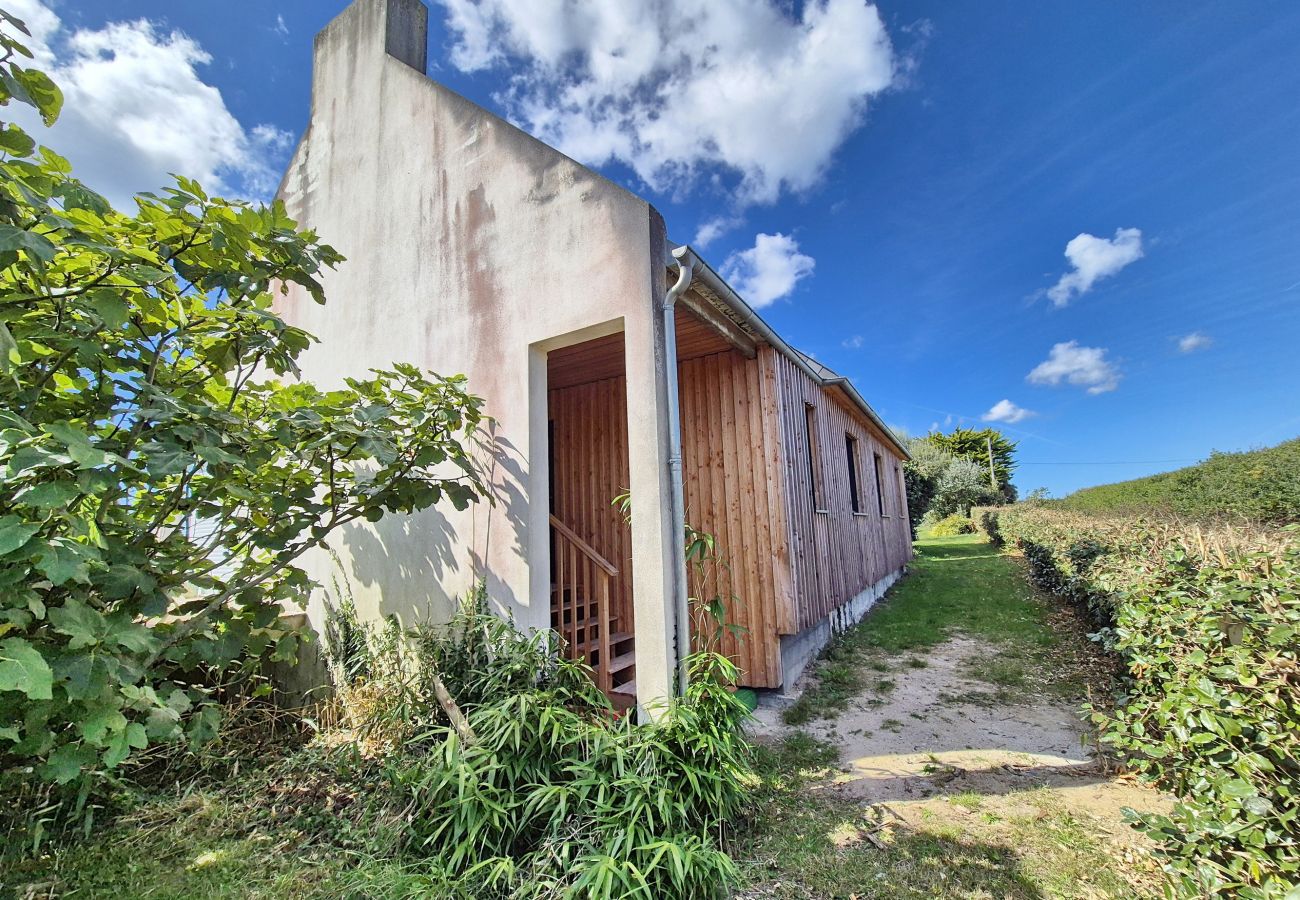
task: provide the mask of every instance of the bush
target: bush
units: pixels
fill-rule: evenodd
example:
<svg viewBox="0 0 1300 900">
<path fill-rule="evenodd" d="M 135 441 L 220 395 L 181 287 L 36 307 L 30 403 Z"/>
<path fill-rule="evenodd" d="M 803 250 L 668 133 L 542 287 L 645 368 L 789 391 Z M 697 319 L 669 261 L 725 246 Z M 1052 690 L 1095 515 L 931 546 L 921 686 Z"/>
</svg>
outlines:
<svg viewBox="0 0 1300 900">
<path fill-rule="evenodd" d="M 1138 825 L 1159 842 L 1174 889 L 1182 896 L 1283 897 L 1300 885 L 1300 606 L 1300 529 L 1203 528 L 1174 521 L 1093 518 L 1053 508 L 1017 506 L 999 512 L 998 528 L 1025 551 L 1032 578 L 1043 588 L 1086 607 L 1100 626 L 1097 637 L 1121 658 L 1129 674 L 1125 695 L 1112 712 L 1095 714 L 1105 741 L 1122 753 L 1144 777 L 1178 797 L 1171 814 L 1140 816 Z"/>
<path fill-rule="evenodd" d="M 975 533 L 976 529 L 975 524 L 968 517 L 957 514 L 953 514 L 938 520 L 929 528 L 930 536 L 943 537 Z"/>
<path fill-rule="evenodd" d="M 749 753 L 740 729 L 749 712 L 731 691 L 737 672 L 726 658 L 702 653 L 692 659 L 689 692 L 656 711 L 654 719 L 640 724 L 618 717 L 583 667 L 560 656 L 553 631 L 528 637 L 472 602 L 447 626 L 400 630 L 391 624 L 372 631 L 364 642 L 349 642 L 350 664 L 332 654 L 335 671 L 352 671 L 339 696 L 370 736 L 386 741 L 392 779 L 409 825 L 408 852 L 425 860 L 444 896 L 476 898 L 624 897 L 703 898 L 725 896 L 738 879 L 738 870 L 722 846 L 750 782 Z M 454 728 L 435 693 L 441 680 L 465 717 L 466 728 Z"/>
<path fill-rule="evenodd" d="M 916 537 L 918 527 L 930 509 L 938 489 L 939 480 L 953 459 L 949 453 L 925 438 L 911 438 L 906 442 L 910 457 L 903 468 L 912 538 Z"/>
<path fill-rule="evenodd" d="M 1214 453 L 1205 461 L 1197 465 L 1140 479 L 1083 489 L 1059 502 L 1067 508 L 1090 513 L 1174 514 L 1205 519 L 1232 515 L 1262 522 L 1282 524 L 1300 520 L 1300 439 L 1294 439 L 1271 448 L 1241 453 Z"/>
<path fill-rule="evenodd" d="M 939 479 L 934 500 L 929 511 L 939 518 L 955 515 L 967 517 L 973 506 L 997 502 L 1002 498 L 991 486 L 987 469 L 970 459 L 957 458 L 950 463 Z"/>
<path fill-rule="evenodd" d="M 321 274 L 343 258 L 287 217 L 282 205 L 258 206 L 212 198 L 187 178 L 167 190 L 137 198 L 132 216 L 118 211 L 72 176 L 69 163 L 10 123 L 0 134 L 0 631 L 0 791 L 39 779 L 67 801 L 65 819 L 90 815 L 88 802 L 151 747 L 196 745 L 214 737 L 223 694 L 238 673 L 251 680 L 267 661 L 291 662 L 299 636 L 280 622 L 284 601 L 302 601 L 310 584 L 299 557 L 347 525 L 428 507 L 443 499 L 462 509 L 488 494 L 467 447 L 483 415 L 461 377 L 442 379 L 401 364 L 326 392 L 298 379 L 297 359 L 314 338 L 272 313 L 273 293 L 295 283 L 322 304 Z M 62 97 L 46 76 L 16 64 L 31 54 L 11 36 L 22 24 L 0 15 L 0 106 L 30 102 L 50 125 L 58 116 Z M 33 809 L 33 838 L 57 816 Z"/>
<path fill-rule="evenodd" d="M 986 537 L 992 546 L 999 548 L 1005 543 L 998 525 L 999 507 L 977 507 L 971 509 L 971 518 L 975 524 L 977 531 Z"/>
</svg>

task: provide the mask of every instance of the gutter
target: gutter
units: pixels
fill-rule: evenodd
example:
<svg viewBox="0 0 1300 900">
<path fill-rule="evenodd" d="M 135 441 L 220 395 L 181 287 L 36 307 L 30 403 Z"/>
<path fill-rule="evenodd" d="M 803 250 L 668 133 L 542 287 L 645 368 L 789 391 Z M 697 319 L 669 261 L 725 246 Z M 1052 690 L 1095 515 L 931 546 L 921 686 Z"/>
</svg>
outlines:
<svg viewBox="0 0 1300 900">
<path fill-rule="evenodd" d="M 875 424 L 906 460 L 911 458 L 905 446 L 866 401 L 847 377 L 824 378 L 810 367 L 799 352 L 793 348 L 778 334 L 705 262 L 685 244 L 672 251 L 673 263 L 680 265 L 678 261 L 686 254 L 696 265 L 698 279 L 727 304 L 741 319 L 743 323 L 752 329 L 765 341 L 781 352 L 819 385 L 839 387 L 868 418 Z"/>
<path fill-rule="evenodd" d="M 662 304 L 669 433 L 669 474 L 671 493 L 669 516 L 674 530 L 672 538 L 675 551 L 673 569 L 677 672 L 677 689 L 680 694 L 685 694 L 688 677 L 688 657 L 691 651 L 690 618 L 688 590 L 682 540 L 685 519 L 677 353 L 675 330 L 675 303 L 691 284 L 694 270 L 699 263 L 698 257 L 684 244 L 672 251 L 673 262 L 679 271 L 677 282 L 667 291 Z"/>
</svg>

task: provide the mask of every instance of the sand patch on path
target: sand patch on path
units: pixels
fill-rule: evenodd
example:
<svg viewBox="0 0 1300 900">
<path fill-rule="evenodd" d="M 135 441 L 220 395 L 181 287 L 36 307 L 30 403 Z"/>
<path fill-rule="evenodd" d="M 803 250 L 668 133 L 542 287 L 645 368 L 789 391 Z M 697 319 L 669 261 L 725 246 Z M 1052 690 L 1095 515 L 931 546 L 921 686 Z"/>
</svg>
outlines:
<svg viewBox="0 0 1300 900">
<path fill-rule="evenodd" d="M 1000 652 L 998 646 L 960 635 L 921 653 L 883 658 L 889 669 L 880 676 L 893 686 L 882 690 L 871 684 L 837 718 L 812 722 L 802 730 L 837 747 L 841 769 L 832 777 L 834 788 L 871 805 L 882 805 L 901 820 L 912 823 L 938 809 L 948 814 L 953 796 L 962 800 L 956 811 L 980 811 L 996 817 L 1033 815 L 1045 803 L 1062 803 L 1075 814 L 1093 818 L 1108 833 L 1119 835 L 1132 831 L 1122 821 L 1125 806 L 1151 812 L 1169 807 L 1167 799 L 1127 778 L 1114 776 L 1093 749 L 1093 731 L 1075 704 L 1023 690 L 1005 692 L 972 674 L 980 662 Z M 760 708 L 754 730 L 758 739 L 779 737 L 785 730 L 778 709 Z M 919 658 L 925 667 L 908 664 Z"/>
</svg>

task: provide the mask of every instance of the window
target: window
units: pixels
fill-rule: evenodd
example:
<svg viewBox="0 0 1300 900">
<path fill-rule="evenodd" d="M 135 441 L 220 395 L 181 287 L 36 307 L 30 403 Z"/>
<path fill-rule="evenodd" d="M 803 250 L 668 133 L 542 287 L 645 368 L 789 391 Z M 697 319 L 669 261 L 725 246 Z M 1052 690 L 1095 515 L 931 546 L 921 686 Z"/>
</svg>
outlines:
<svg viewBox="0 0 1300 900">
<path fill-rule="evenodd" d="M 883 491 L 883 463 L 879 453 L 873 454 L 875 482 L 879 513 L 882 517 L 886 515 L 886 506 Z"/>
<path fill-rule="evenodd" d="M 808 457 L 810 492 L 814 510 L 823 511 L 821 479 L 820 475 L 821 465 L 817 435 L 816 408 L 811 404 L 805 404 L 805 431 L 808 450 Z"/>
<path fill-rule="evenodd" d="M 861 505 L 857 458 L 857 440 L 850 434 L 846 433 L 845 438 L 851 508 L 854 514 L 861 513 Z"/>
</svg>

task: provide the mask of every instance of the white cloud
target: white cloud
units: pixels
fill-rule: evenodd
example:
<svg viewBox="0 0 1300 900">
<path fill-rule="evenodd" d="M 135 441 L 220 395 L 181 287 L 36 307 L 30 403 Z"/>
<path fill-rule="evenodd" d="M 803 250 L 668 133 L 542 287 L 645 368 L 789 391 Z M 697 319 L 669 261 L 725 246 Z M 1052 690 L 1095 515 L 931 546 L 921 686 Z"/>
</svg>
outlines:
<svg viewBox="0 0 1300 900">
<path fill-rule="evenodd" d="M 1020 407 L 1008 399 L 1003 399 L 998 402 L 987 412 L 982 416 L 982 420 L 988 422 L 1004 422 L 1010 424 L 1016 424 L 1037 414 L 1033 411 Z"/>
<path fill-rule="evenodd" d="M 697 230 L 692 244 L 702 250 L 719 237 L 733 229 L 741 223 L 741 218 L 732 216 L 716 216 L 702 223 Z"/>
<path fill-rule="evenodd" d="M 1190 353 L 1207 348 L 1213 344 L 1213 340 L 1208 336 L 1201 332 L 1192 332 L 1177 339 L 1177 343 L 1179 351 L 1185 354 Z"/>
<path fill-rule="evenodd" d="M 1097 280 L 1114 275 L 1143 256 L 1142 234 L 1139 228 L 1119 228 L 1112 239 L 1101 238 L 1082 232 L 1066 244 L 1065 255 L 1074 269 L 1063 275 L 1055 285 L 1047 290 L 1047 295 L 1055 306 L 1064 308 L 1073 298 L 1089 291 Z"/>
<path fill-rule="evenodd" d="M 1054 344 L 1047 359 L 1032 370 L 1027 377 L 1028 383 L 1055 386 L 1064 382 L 1075 386 L 1086 387 L 1089 394 L 1098 394 L 1114 390 L 1118 385 L 1121 376 L 1116 367 L 1106 358 L 1107 350 L 1103 348 L 1084 347 L 1073 341 Z"/>
<path fill-rule="evenodd" d="M 277 13 L 275 23 L 272 30 L 283 38 L 287 38 L 289 36 L 290 32 L 282 14 Z"/>
<path fill-rule="evenodd" d="M 9 0 L 5 7 L 27 23 L 34 35 L 28 42 L 39 65 L 60 85 L 66 100 L 59 122 L 47 130 L 31 112 L 10 106 L 14 116 L 35 138 L 70 159 L 78 177 L 122 209 L 132 209 L 131 197 L 138 192 L 158 190 L 172 183 L 169 172 L 197 179 L 210 192 L 236 196 L 266 196 L 274 190 L 279 177 L 279 162 L 292 137 L 268 124 L 246 130 L 230 112 L 219 90 L 203 81 L 197 69 L 212 60 L 197 42 L 177 30 L 166 34 L 148 20 L 109 23 L 99 30 L 82 29 L 69 34 L 57 15 L 37 0 Z"/>
<path fill-rule="evenodd" d="M 862 335 L 856 335 L 856 334 L 842 341 L 842 346 L 848 349 L 860 349 L 864 344 L 864 339 Z"/>
<path fill-rule="evenodd" d="M 812 273 L 815 263 L 813 258 L 799 252 L 797 241 L 783 234 L 760 234 L 756 235 L 755 247 L 731 254 L 722 266 L 722 274 L 749 304 L 757 308 L 766 306 L 790 294 L 800 280 Z"/>
<path fill-rule="evenodd" d="M 795 19 L 786 3 L 775 0 L 662 0 L 656 3 L 628 3 L 621 0 L 539 0 L 523 3 L 506 0 L 441 0 L 454 41 L 450 60 L 464 72 L 500 67 L 512 74 L 511 87 L 498 98 L 525 128 L 570 155 L 592 165 L 621 160 L 655 190 L 674 190 L 721 169 L 731 174 L 737 204 L 773 201 L 785 190 L 801 191 L 816 183 L 845 138 L 862 122 L 868 100 L 895 82 L 895 53 L 876 7 L 860 0 L 809 0 Z"/>
</svg>

